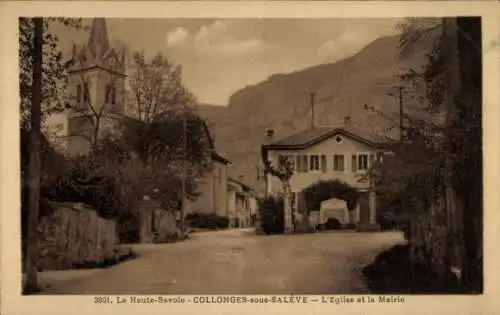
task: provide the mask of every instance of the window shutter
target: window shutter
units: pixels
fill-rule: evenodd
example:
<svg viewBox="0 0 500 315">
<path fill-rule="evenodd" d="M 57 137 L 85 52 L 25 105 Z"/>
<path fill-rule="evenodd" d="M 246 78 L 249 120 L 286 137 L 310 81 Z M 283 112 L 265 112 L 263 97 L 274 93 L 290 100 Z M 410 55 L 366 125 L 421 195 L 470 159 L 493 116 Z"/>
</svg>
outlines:
<svg viewBox="0 0 500 315">
<path fill-rule="evenodd" d="M 306 155 L 301 156 L 303 157 L 303 168 L 304 172 L 307 172 L 309 168 L 308 165 L 308 156 Z"/>
<path fill-rule="evenodd" d="M 296 171 L 298 172 L 302 172 L 302 159 L 301 161 L 302 156 L 301 155 L 297 155 L 296 158 Z"/>
<path fill-rule="evenodd" d="M 321 170 L 324 174 L 326 171 L 326 157 L 325 155 L 321 155 Z"/>
<path fill-rule="evenodd" d="M 338 164 L 339 162 L 338 170 L 340 171 L 344 171 L 345 166 L 344 165 L 344 155 L 339 155 L 338 160 L 339 158 L 339 160 Z"/>
<path fill-rule="evenodd" d="M 351 164 L 352 168 L 352 172 L 356 172 L 357 170 L 357 159 L 356 155 L 352 155 L 352 159 L 351 163 L 352 165 Z"/>
<path fill-rule="evenodd" d="M 370 154 L 370 163 L 369 167 L 372 167 L 374 164 L 375 159 L 375 155 L 374 154 Z"/>
</svg>

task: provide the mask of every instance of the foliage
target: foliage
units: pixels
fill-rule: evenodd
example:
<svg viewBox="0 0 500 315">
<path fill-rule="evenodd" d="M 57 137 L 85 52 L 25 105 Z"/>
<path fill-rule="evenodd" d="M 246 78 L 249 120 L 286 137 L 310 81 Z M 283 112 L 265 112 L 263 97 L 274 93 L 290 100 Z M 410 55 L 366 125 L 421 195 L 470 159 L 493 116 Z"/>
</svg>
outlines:
<svg viewBox="0 0 500 315">
<path fill-rule="evenodd" d="M 147 194 L 157 189 L 161 201 L 168 203 L 167 207 L 174 207 L 180 197 L 182 175 L 185 179 L 187 198 L 193 200 L 199 196 L 197 179 L 212 169 L 212 163 L 210 158 L 211 150 L 211 143 L 203 121 L 190 113 L 186 121 L 186 142 L 184 142 L 182 120 L 177 117 L 166 117 L 148 124 L 138 120 L 129 120 L 122 135 L 120 149 L 124 152 L 135 152 L 134 168 L 138 173 L 135 180 L 143 189 L 142 193 Z"/>
<path fill-rule="evenodd" d="M 186 221 L 189 221 L 190 228 L 211 229 L 226 229 L 229 225 L 229 219 L 226 217 L 220 216 L 214 213 L 201 213 L 195 212 L 197 213 L 191 213 L 186 216 Z"/>
<path fill-rule="evenodd" d="M 97 177 L 94 176 L 93 169 L 94 161 L 91 156 L 84 156 L 68 161 L 64 172 L 58 176 L 51 182 L 46 182 L 46 186 L 43 193 L 46 197 L 52 200 L 63 201 L 81 202 L 89 205 L 95 208 L 99 215 L 104 218 L 117 218 L 124 210 L 125 206 L 121 198 L 117 178 L 107 174 L 102 174 Z"/>
<path fill-rule="evenodd" d="M 261 226 L 264 233 L 268 235 L 273 234 L 284 234 L 284 203 L 283 198 L 271 196 L 267 196 L 269 197 L 259 200 L 259 213 Z"/>
<path fill-rule="evenodd" d="M 355 208 L 357 204 L 358 195 L 356 190 L 345 183 L 337 179 L 332 180 L 321 180 L 302 190 L 307 207 L 311 211 L 319 211 L 322 202 L 333 198 L 337 198 L 346 201 L 349 210 L 351 210 Z"/>
<path fill-rule="evenodd" d="M 423 72 L 414 71 L 405 77 L 413 79 L 402 81 L 411 92 L 422 95 L 427 106 L 420 117 L 407 115 L 405 134 L 400 145 L 394 148 L 393 153 L 369 172 L 376 185 L 377 189 L 389 198 L 402 201 L 403 214 L 411 220 L 409 239 L 415 257 L 422 257 L 427 264 L 439 261 L 446 267 L 442 270 L 449 270 L 451 264 L 461 264 L 464 289 L 481 291 L 482 276 L 481 272 L 482 258 L 481 246 L 482 238 L 482 202 L 481 93 L 482 89 L 481 60 L 481 23 L 479 18 L 455 18 L 450 29 L 449 24 L 435 25 L 443 30 L 451 30 L 446 34 L 457 38 L 459 51 L 456 56 L 447 54 L 455 49 L 448 42 L 449 36 L 437 35 Z M 447 224 L 446 215 L 452 208 L 446 201 L 448 187 L 453 192 L 452 199 L 459 209 L 463 206 L 462 214 L 453 218 L 454 222 L 463 222 L 463 229 L 457 232 L 457 238 L 453 245 L 448 242 L 436 252 L 436 245 L 454 230 L 454 225 Z M 415 31 L 415 21 L 408 21 L 407 33 L 402 36 L 401 44 L 411 50 L 415 40 L 406 40 L 412 37 L 417 38 L 421 35 Z M 444 271 L 437 277 L 446 278 Z M 448 92 L 455 98 L 445 98 Z M 446 68 L 448 61 L 454 62 Z M 457 247 L 461 253 L 457 255 Z M 452 74 L 447 70 L 457 72 Z"/>
<path fill-rule="evenodd" d="M 67 18 L 44 18 L 43 53 L 42 84 L 42 117 L 44 118 L 52 112 L 63 110 L 68 107 L 70 98 L 67 87 L 67 76 L 68 64 L 64 61 L 64 57 L 58 46 L 59 38 L 49 31 L 51 23 L 63 23 L 64 25 L 78 29 L 85 29 L 81 22 L 81 19 Z M 19 77 L 20 89 L 20 103 L 21 123 L 24 128 L 29 128 L 29 123 L 31 100 L 32 68 L 33 60 L 32 52 L 33 48 L 34 26 L 32 19 L 21 17 L 19 20 L 19 61 L 20 73 Z"/>
<path fill-rule="evenodd" d="M 340 229 L 341 228 L 341 224 L 339 220 L 335 218 L 328 218 L 324 225 L 324 228 L 327 230 L 333 230 Z"/>
<path fill-rule="evenodd" d="M 194 97 L 183 84 L 181 79 L 182 77 L 181 67 L 174 64 L 159 53 L 149 60 L 142 51 L 133 53 L 133 64 L 134 70 L 130 78 L 130 105 L 139 120 L 147 124 L 151 123 L 158 119 L 187 109 L 188 111 L 193 109 L 195 102 Z"/>
</svg>

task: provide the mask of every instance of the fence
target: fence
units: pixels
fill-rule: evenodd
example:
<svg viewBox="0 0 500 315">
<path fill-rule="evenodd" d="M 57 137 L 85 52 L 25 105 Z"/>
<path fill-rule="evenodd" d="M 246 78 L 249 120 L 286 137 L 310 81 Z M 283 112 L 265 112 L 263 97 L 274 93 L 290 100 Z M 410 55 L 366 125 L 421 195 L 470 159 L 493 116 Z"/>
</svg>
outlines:
<svg viewBox="0 0 500 315">
<path fill-rule="evenodd" d="M 39 267 L 43 270 L 65 269 L 70 268 L 76 265 L 88 263 L 103 263 L 107 261 L 115 259 L 115 252 L 117 244 L 116 224 L 114 220 L 110 220 L 100 217 L 94 209 L 83 204 L 65 203 L 55 205 L 55 211 L 42 219 L 39 225 L 38 230 Z"/>
</svg>

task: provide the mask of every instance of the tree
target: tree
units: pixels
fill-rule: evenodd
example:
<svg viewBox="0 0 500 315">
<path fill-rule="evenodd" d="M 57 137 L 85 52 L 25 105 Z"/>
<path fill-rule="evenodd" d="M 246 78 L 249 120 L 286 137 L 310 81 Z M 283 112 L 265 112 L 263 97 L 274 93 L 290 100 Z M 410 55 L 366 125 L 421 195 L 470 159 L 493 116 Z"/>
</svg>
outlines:
<svg viewBox="0 0 500 315">
<path fill-rule="evenodd" d="M 70 98 L 67 87 L 67 80 L 69 64 L 64 60 L 64 56 L 58 47 L 58 37 L 49 31 L 50 27 L 53 23 L 62 23 L 67 26 L 82 30 L 87 28 L 81 24 L 81 19 L 65 18 L 43 18 L 43 47 L 42 51 L 43 55 L 42 74 L 42 107 L 41 116 L 42 122 L 50 113 L 63 110 L 70 106 Z M 31 105 L 33 77 L 33 60 L 34 24 L 31 18 L 19 18 L 19 52 L 20 74 L 19 80 L 20 84 L 20 101 L 21 126 L 26 129 L 29 129 L 31 109 Z"/>
<path fill-rule="evenodd" d="M 162 199 L 166 202 L 170 203 L 170 207 L 180 199 L 180 186 L 181 175 L 185 175 L 186 183 L 186 191 L 188 199 L 195 199 L 199 194 L 197 190 L 197 179 L 212 168 L 210 156 L 212 148 L 210 136 L 203 120 L 193 113 L 185 113 L 180 117 L 165 116 L 148 124 L 138 120 L 129 120 L 122 135 L 123 151 L 132 151 L 136 157 L 136 164 L 139 169 L 137 182 L 146 189 L 144 193 L 150 192 L 154 189 L 158 189 Z M 186 119 L 186 129 L 184 138 L 182 118 Z"/>
<path fill-rule="evenodd" d="M 294 175 L 292 162 L 288 160 L 286 156 L 280 156 L 278 163 L 278 168 L 272 165 L 272 164 L 268 157 L 268 152 L 266 148 L 262 146 L 261 156 L 264 166 L 264 172 L 267 181 L 267 176 L 270 175 L 277 177 L 282 183 L 283 197 L 284 221 L 284 230 L 285 234 L 290 234 L 294 232 L 294 226 L 292 209 L 291 202 L 291 198 L 290 178 Z M 307 212 L 303 215 L 307 216 Z"/>
<path fill-rule="evenodd" d="M 308 209 L 319 211 L 321 206 L 321 203 L 332 198 L 337 198 L 346 201 L 349 210 L 353 210 L 357 204 L 358 194 L 356 190 L 347 184 L 340 181 L 336 179 L 332 180 L 321 180 L 313 184 L 302 190 Z"/>
<path fill-rule="evenodd" d="M 436 20 L 431 24 L 410 19 L 402 28 L 401 53 L 416 48 L 415 43 L 425 34 L 437 29 L 427 62 L 422 72 L 412 69 L 402 79 L 407 83 L 427 106 L 420 117 L 411 114 L 406 117 L 406 134 L 401 143 L 394 148 L 392 156 L 388 157 L 371 172 L 378 189 L 404 200 L 406 211 L 413 212 L 412 223 L 416 231 L 425 229 L 425 239 L 433 241 L 423 250 L 432 251 L 436 244 L 444 237 L 447 246 L 438 254 L 446 253 L 443 266 L 438 277 L 443 287 L 451 284 L 447 274 L 454 273 L 464 292 L 482 291 L 482 254 L 478 249 L 482 241 L 482 229 L 481 200 L 482 188 L 481 113 L 481 19 L 467 18 Z M 445 206 L 436 211 L 431 210 L 445 198 Z M 431 225 L 426 227 L 424 221 L 430 219 Z M 410 246 L 414 240 L 410 237 Z"/>
<path fill-rule="evenodd" d="M 130 77 L 129 105 L 137 120 L 132 121 L 127 130 L 126 140 L 137 154 L 142 164 L 142 177 L 146 182 L 145 187 L 160 189 L 162 198 L 176 202 L 181 199 L 184 190 L 188 199 L 196 198 L 197 180 L 200 176 L 211 168 L 209 164 L 211 148 L 211 137 L 205 123 L 196 113 L 195 98 L 183 84 L 181 76 L 181 68 L 170 61 L 160 53 L 149 59 L 145 56 L 144 52 L 136 52 L 133 56 L 133 71 Z"/>
<path fill-rule="evenodd" d="M 160 53 L 148 61 L 143 52 L 137 52 L 133 54 L 133 63 L 134 71 L 130 78 L 130 105 L 138 119 L 148 124 L 166 115 L 174 115 L 186 110 L 191 112 L 194 108 L 195 100 L 193 96 L 182 83 L 182 74 L 180 66 L 176 66 Z"/>
<path fill-rule="evenodd" d="M 21 122 L 22 130 L 29 130 L 29 152 L 23 151 L 29 158 L 29 163 L 26 171 L 21 173 L 26 173 L 27 188 L 26 192 L 28 224 L 25 228 L 26 232 L 26 269 L 27 273 L 24 291 L 28 293 L 38 289 L 37 268 L 38 254 L 36 244 L 36 234 L 40 212 L 40 205 L 41 151 L 42 143 L 41 124 L 44 117 L 53 111 L 62 109 L 66 105 L 64 93 L 61 89 L 60 83 L 64 84 L 66 66 L 62 60 L 62 54 L 57 51 L 57 38 L 48 32 L 49 22 L 55 21 L 76 27 L 80 27 L 79 20 L 58 18 L 49 19 L 37 18 L 19 18 L 19 25 L 20 95 L 21 100 L 20 104 Z"/>
<path fill-rule="evenodd" d="M 37 272 L 37 262 L 36 231 L 37 231 L 40 202 L 40 167 L 41 125 L 42 82 L 42 60 L 43 38 L 43 18 L 34 18 L 33 55 L 32 80 L 30 120 L 30 140 L 31 148 L 28 172 L 28 178 L 29 196 L 28 205 L 29 211 L 28 226 L 29 226 L 27 238 L 26 263 L 26 269 L 27 273 L 24 291 L 31 292 L 38 289 Z"/>
</svg>

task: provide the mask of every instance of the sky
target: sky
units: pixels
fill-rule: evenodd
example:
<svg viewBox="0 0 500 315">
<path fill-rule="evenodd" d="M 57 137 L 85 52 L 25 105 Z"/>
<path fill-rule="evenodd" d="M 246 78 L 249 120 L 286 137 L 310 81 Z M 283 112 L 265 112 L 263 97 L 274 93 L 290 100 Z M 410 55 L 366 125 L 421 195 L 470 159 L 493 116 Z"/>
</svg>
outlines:
<svg viewBox="0 0 500 315">
<path fill-rule="evenodd" d="M 143 50 L 147 56 L 153 56 L 158 53 L 162 53 L 175 63 L 182 66 L 183 82 L 196 96 L 200 103 L 219 105 L 227 105 L 229 97 L 238 90 L 267 79 L 271 75 L 277 73 L 287 73 L 324 63 L 330 63 L 351 56 L 378 37 L 397 34 L 396 25 L 402 21 L 398 19 L 343 19 L 339 18 L 319 19 L 191 19 L 184 18 L 171 19 L 107 19 L 108 33 L 111 41 L 127 46 L 130 55 L 134 51 Z M 87 42 L 88 32 L 74 30 L 59 24 L 54 29 L 60 40 L 61 49 L 69 56 L 73 43 L 82 45 Z M 84 19 L 83 23 L 90 24 L 91 19 Z"/>
</svg>

